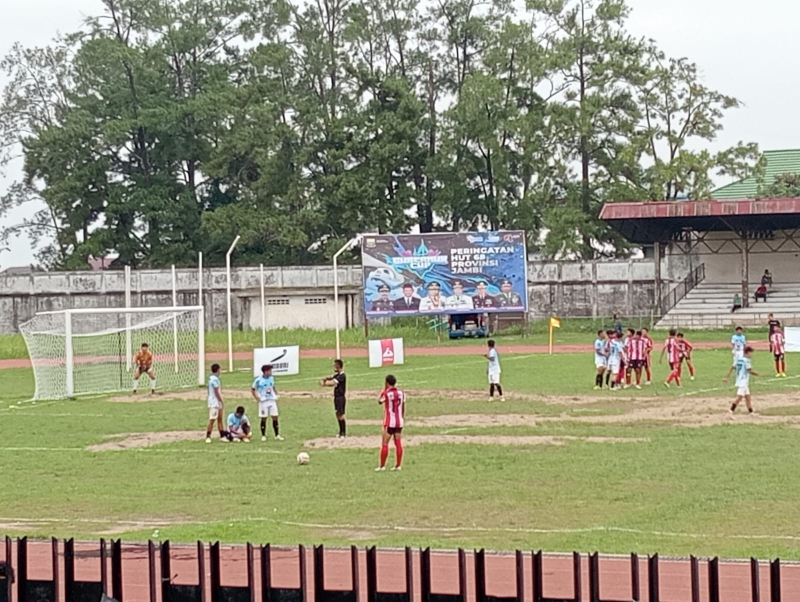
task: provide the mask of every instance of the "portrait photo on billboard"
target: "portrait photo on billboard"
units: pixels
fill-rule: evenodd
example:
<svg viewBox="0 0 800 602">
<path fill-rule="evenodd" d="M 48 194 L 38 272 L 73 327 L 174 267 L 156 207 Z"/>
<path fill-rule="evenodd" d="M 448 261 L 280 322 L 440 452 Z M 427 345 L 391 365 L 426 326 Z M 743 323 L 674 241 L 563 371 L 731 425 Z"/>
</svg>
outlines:
<svg viewBox="0 0 800 602">
<path fill-rule="evenodd" d="M 511 313 L 527 312 L 527 258 L 524 231 L 498 231 L 490 232 L 365 235 L 362 239 L 362 252 L 364 304 L 367 317 L 376 317 L 463 313 Z"/>
</svg>

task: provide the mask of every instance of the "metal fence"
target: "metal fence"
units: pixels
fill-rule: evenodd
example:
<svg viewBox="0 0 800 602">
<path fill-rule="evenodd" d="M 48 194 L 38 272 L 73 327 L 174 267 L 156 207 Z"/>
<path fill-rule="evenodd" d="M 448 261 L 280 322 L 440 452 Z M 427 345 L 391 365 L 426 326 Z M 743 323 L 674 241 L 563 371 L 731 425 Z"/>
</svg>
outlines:
<svg viewBox="0 0 800 602">
<path fill-rule="evenodd" d="M 724 563 L 717 559 L 660 560 L 658 556 L 600 557 L 597 553 L 547 556 L 542 551 L 501 555 L 480 551 L 435 552 L 425 550 L 329 549 L 315 547 L 275 548 L 251 545 L 222 547 L 219 543 L 172 547 L 169 542 L 124 545 L 119 541 L 77 544 L 73 541 L 30 541 L 5 539 L 5 561 L 0 564 L 0 602 L 98 602 L 110 595 L 119 602 L 437 602 L 559 602 L 675 601 L 718 602 L 722 599 L 752 602 L 800 599 L 799 567 L 774 560 L 766 564 L 752 558 L 749 563 Z M 782 584 L 782 570 L 792 570 Z"/>
</svg>

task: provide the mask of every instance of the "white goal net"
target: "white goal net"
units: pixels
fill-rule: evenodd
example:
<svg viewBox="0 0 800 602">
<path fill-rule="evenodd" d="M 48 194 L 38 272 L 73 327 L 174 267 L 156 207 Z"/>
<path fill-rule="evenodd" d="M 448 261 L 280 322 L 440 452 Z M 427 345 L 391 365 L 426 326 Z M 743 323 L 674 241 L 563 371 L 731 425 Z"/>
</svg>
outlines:
<svg viewBox="0 0 800 602">
<path fill-rule="evenodd" d="M 84 395 L 131 390 L 135 368 L 134 358 L 142 343 L 147 343 L 153 356 L 153 365 L 158 389 L 164 390 L 195 386 L 204 382 L 204 352 L 203 307 L 184 307 L 78 309 L 38 313 L 29 321 L 19 326 L 29 351 L 34 372 L 36 389 L 34 399 L 56 399 Z M 149 390 L 150 384 L 147 376 L 142 374 L 142 390 Z"/>
</svg>

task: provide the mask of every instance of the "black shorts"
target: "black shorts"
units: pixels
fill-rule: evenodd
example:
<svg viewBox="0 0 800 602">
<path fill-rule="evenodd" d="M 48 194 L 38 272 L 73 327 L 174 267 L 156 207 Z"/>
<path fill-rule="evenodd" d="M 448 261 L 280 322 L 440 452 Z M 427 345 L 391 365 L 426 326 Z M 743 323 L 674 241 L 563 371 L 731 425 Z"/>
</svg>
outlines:
<svg viewBox="0 0 800 602">
<path fill-rule="evenodd" d="M 631 360 L 630 365 L 631 369 L 640 369 L 644 367 L 645 361 L 643 360 Z"/>
<path fill-rule="evenodd" d="M 782 361 L 785 359 L 785 355 L 782 353 L 775 353 L 774 356 L 775 361 Z"/>
<path fill-rule="evenodd" d="M 338 397 L 334 397 L 334 405 L 336 413 L 341 415 L 345 414 L 346 402 L 346 397 L 342 396 L 340 397 L 336 396 Z"/>
<path fill-rule="evenodd" d="M 391 435 L 401 434 L 403 429 L 402 427 L 387 427 L 387 432 L 390 436 Z"/>
</svg>

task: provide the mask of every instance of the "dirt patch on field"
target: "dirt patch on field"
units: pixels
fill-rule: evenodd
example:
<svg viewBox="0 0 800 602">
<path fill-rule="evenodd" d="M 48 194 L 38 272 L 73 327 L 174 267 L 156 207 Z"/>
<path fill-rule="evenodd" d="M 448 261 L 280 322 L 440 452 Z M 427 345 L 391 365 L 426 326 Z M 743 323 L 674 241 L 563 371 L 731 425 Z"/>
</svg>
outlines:
<svg viewBox="0 0 800 602">
<path fill-rule="evenodd" d="M 109 435 L 106 437 L 114 440 L 92 445 L 85 448 L 89 451 L 119 451 L 123 450 L 147 448 L 161 444 L 178 442 L 190 440 L 198 440 L 202 435 L 197 431 L 169 431 L 167 432 L 135 433 Z"/>
<path fill-rule="evenodd" d="M 593 443 L 634 443 L 649 442 L 647 438 L 584 437 L 570 436 L 480 436 L 458 435 L 412 435 L 403 437 L 404 446 L 416 446 L 430 444 L 461 444 L 484 445 L 497 445 L 517 447 L 539 445 L 564 445 L 571 441 L 581 441 Z M 380 446 L 381 436 L 354 436 L 341 439 L 327 437 L 310 440 L 304 443 L 305 447 L 311 449 L 374 449 Z"/>
<path fill-rule="evenodd" d="M 464 414 L 462 415 L 442 415 L 421 417 L 406 421 L 406 425 L 412 427 L 505 427 L 523 426 L 528 427 L 535 427 L 537 423 L 536 416 L 528 414 Z M 379 420 L 348 419 L 348 424 L 359 426 L 379 426 L 383 423 Z"/>
<path fill-rule="evenodd" d="M 128 403 L 149 402 L 167 400 L 195 400 L 205 402 L 206 393 L 204 389 L 192 389 L 188 390 L 158 392 L 154 395 L 149 393 L 129 394 L 124 394 L 113 396 L 107 400 L 116 403 Z M 233 400 L 252 399 L 250 389 L 230 389 L 224 388 L 223 393 L 225 400 Z"/>
</svg>

